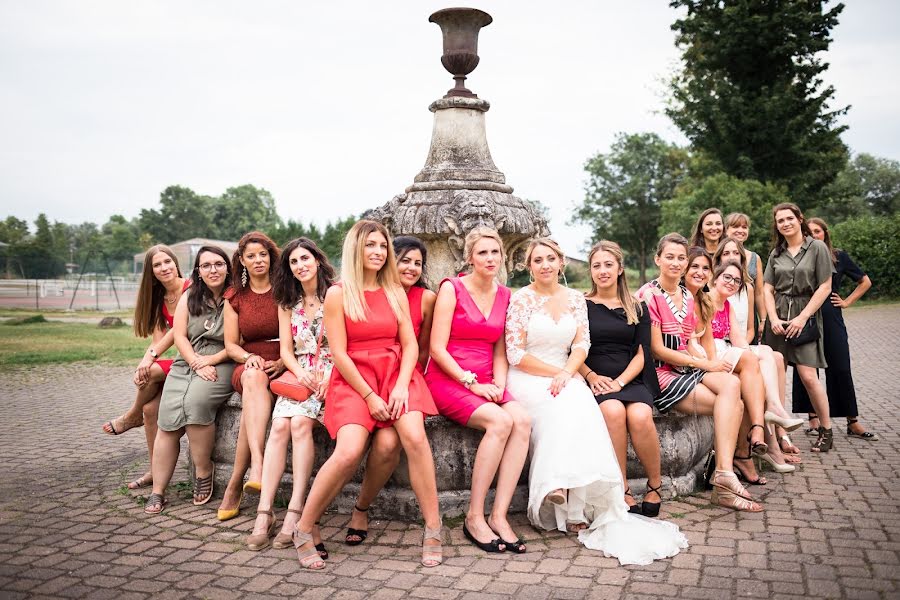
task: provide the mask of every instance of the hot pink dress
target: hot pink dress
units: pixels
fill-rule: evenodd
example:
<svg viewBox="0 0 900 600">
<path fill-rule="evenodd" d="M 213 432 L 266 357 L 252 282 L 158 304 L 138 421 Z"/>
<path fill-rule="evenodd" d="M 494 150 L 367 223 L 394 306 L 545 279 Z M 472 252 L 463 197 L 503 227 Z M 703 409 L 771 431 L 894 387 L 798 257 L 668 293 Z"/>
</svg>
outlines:
<svg viewBox="0 0 900 600">
<path fill-rule="evenodd" d="M 475 373 L 479 383 L 493 382 L 493 359 L 494 345 L 504 334 L 507 309 L 511 294 L 507 287 L 499 284 L 489 316 L 486 320 L 459 277 L 443 280 L 452 282 L 456 296 L 456 304 L 452 320 L 447 350 L 461 368 Z M 463 425 L 467 424 L 473 412 L 488 401 L 465 388 L 460 382 L 448 375 L 432 360 L 429 364 L 425 378 L 440 414 Z M 502 400 L 496 403 L 503 404 L 514 399 L 505 390 Z"/>
</svg>

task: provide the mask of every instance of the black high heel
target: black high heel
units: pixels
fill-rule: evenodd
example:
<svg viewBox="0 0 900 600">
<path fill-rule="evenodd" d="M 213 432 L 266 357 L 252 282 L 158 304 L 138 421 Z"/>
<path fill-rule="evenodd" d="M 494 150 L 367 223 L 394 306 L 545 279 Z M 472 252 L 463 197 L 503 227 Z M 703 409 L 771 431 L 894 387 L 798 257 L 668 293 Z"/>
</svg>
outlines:
<svg viewBox="0 0 900 600">
<path fill-rule="evenodd" d="M 641 514 L 641 508 L 636 503 L 628 506 L 628 512 L 632 514 Z M 632 494 L 630 488 L 625 490 L 624 494 L 634 499 Z"/>
<path fill-rule="evenodd" d="M 756 479 L 752 480 L 745 474 L 737 461 L 748 460 L 752 461 L 753 457 L 751 455 L 745 456 L 739 456 L 735 454 L 734 457 L 734 465 L 738 479 L 746 482 L 751 485 L 758 485 L 762 486 L 767 484 L 767 480 L 757 474 Z"/>
<path fill-rule="evenodd" d="M 827 452 L 833 448 L 833 433 L 832 429 L 820 426 L 818 429 L 818 437 L 814 443 L 812 444 L 811 451 L 821 453 Z"/>
<path fill-rule="evenodd" d="M 646 493 L 645 491 L 644 499 L 648 493 L 653 492 L 657 493 L 660 498 L 660 502 L 649 502 L 643 499 L 640 512 L 644 516 L 653 518 L 658 517 L 660 510 L 662 497 L 659 489 L 662 487 L 662 480 L 658 486 L 654 487 L 650 485 L 648 479 L 648 488 Z"/>
<path fill-rule="evenodd" d="M 715 450 L 710 450 L 707 457 L 705 466 L 703 479 L 704 489 L 709 490 L 713 489 L 712 479 L 716 468 Z"/>
<path fill-rule="evenodd" d="M 357 529 L 348 527 L 346 536 L 345 537 L 345 545 L 354 546 L 362 544 L 368 536 L 368 530 Z M 356 504 L 353 509 L 362 513 L 367 513 L 370 507 L 361 510 Z M 352 538 L 360 538 L 358 539 L 350 539 Z"/>
<path fill-rule="evenodd" d="M 757 427 L 763 430 L 765 435 L 765 426 L 758 424 L 753 424 L 748 431 L 747 439 L 749 446 L 749 452 L 754 455 L 760 455 L 768 453 L 768 445 L 764 442 L 752 442 L 751 436 L 752 430 Z"/>
<path fill-rule="evenodd" d="M 478 541 L 471 533 L 464 521 L 463 526 L 463 532 L 466 538 L 483 551 L 489 553 L 498 553 L 505 552 L 506 548 L 505 543 L 498 538 L 494 539 L 487 543 Z"/>
</svg>

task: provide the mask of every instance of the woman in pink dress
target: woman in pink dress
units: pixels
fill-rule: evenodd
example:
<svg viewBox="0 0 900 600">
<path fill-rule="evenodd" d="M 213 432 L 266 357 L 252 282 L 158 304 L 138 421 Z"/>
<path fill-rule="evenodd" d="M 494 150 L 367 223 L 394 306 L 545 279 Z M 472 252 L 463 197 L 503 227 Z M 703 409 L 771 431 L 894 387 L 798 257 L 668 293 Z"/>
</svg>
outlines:
<svg viewBox="0 0 900 600">
<path fill-rule="evenodd" d="M 463 526 L 464 535 L 478 547 L 487 552 L 513 551 L 519 553 L 525 552 L 524 542 L 514 533 L 507 520 L 507 513 L 528 452 L 531 428 L 529 415 L 505 390 L 508 366 L 504 336 L 506 313 L 510 297 L 510 290 L 497 282 L 497 275 L 504 262 L 503 245 L 498 233 L 492 229 L 478 227 L 465 237 L 464 252 L 471 269 L 471 275 L 444 280 L 441 284 L 436 304 L 431 339 L 431 363 L 426 374 L 426 381 L 440 413 L 462 425 L 485 432 L 475 457 L 469 508 Z M 497 479 L 496 493 L 490 517 L 485 521 L 485 499 L 495 475 Z"/>
</svg>

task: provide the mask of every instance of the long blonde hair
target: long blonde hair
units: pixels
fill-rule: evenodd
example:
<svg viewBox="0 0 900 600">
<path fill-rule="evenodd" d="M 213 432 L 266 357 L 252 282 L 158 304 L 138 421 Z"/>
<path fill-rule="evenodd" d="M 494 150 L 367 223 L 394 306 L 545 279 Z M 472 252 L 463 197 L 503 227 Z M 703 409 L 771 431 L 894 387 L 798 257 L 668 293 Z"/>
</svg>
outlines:
<svg viewBox="0 0 900 600">
<path fill-rule="evenodd" d="M 593 257 L 597 252 L 604 251 L 610 253 L 616 261 L 621 272 L 617 276 L 617 297 L 625 312 L 627 323 L 633 325 L 638 324 L 639 320 L 639 315 L 642 310 L 640 303 L 629 293 L 624 267 L 624 255 L 619 245 L 613 241 L 601 240 L 594 245 L 591 249 L 588 256 L 588 261 L 589 269 Z M 591 289 L 587 296 L 592 296 L 598 294 L 598 289 L 596 283 L 591 276 Z"/>
<path fill-rule="evenodd" d="M 387 243 L 387 256 L 384 264 L 377 274 L 376 279 L 379 287 L 383 288 L 392 311 L 398 320 L 403 317 L 402 300 L 405 296 L 400 280 L 390 234 L 382 224 L 372 220 L 359 220 L 347 233 L 343 243 L 341 267 L 341 282 L 343 289 L 343 307 L 345 314 L 354 322 L 367 321 L 368 308 L 363 289 L 364 274 L 363 254 L 367 238 L 371 233 L 378 232 L 383 235 Z"/>
<path fill-rule="evenodd" d="M 558 257 L 560 261 L 560 275 L 564 275 L 566 264 L 566 260 L 565 255 L 560 246 L 552 239 L 548 237 L 543 237 L 541 238 L 533 239 L 527 247 L 524 259 L 524 268 L 530 270 L 530 262 L 533 251 L 539 246 L 544 246 L 550 248 Z"/>
</svg>

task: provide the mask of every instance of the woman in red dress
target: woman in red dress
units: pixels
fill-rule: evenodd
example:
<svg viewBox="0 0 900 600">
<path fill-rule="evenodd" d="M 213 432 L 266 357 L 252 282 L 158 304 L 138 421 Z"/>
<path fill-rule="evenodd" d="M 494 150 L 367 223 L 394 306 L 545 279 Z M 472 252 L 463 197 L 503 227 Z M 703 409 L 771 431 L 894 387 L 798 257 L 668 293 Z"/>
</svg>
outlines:
<svg viewBox="0 0 900 600">
<path fill-rule="evenodd" d="M 313 545 L 311 532 L 315 523 L 359 465 L 371 434 L 377 429 L 394 427 L 408 458 L 411 483 L 425 521 L 422 564 L 429 568 L 441 564 L 441 523 L 438 507 L 435 472 L 431 448 L 425 433 L 424 416 L 436 414 L 437 410 L 422 376 L 415 368 L 419 352 L 410 317 L 408 300 L 401 285 L 387 229 L 379 223 L 363 219 L 354 225 L 345 238 L 342 256 L 342 282 L 327 291 L 325 302 L 325 328 L 334 360 L 325 412 L 325 426 L 337 443 L 332 455 L 319 470 L 294 533 L 294 541 L 302 567 L 321 570 L 326 565 Z"/>
<path fill-rule="evenodd" d="M 159 402 L 163 384 L 173 361 L 159 358 L 174 344 L 173 330 L 174 309 L 183 292 L 191 283 L 182 276 L 177 258 L 171 249 L 163 245 L 157 245 L 149 248 L 144 257 L 142 276 L 138 292 L 133 324 L 135 335 L 142 338 L 151 337 L 151 342 L 135 371 L 133 381 L 137 389 L 135 400 L 127 412 L 117 418 L 107 421 L 103 426 L 104 433 L 118 435 L 134 427 L 144 426 L 149 455 L 152 463 L 154 441 L 156 436 Z M 130 490 L 152 485 L 152 473 L 148 470 L 144 475 L 126 485 Z"/>
<path fill-rule="evenodd" d="M 418 343 L 419 351 L 416 370 L 423 374 L 429 359 L 429 345 L 436 294 L 429 289 L 426 282 L 427 260 L 427 249 L 420 239 L 410 236 L 399 236 L 393 239 L 393 247 L 396 258 L 400 282 L 407 294 L 414 333 Z M 368 531 L 368 509 L 395 470 L 399 462 L 401 446 L 400 440 L 394 428 L 381 428 L 375 433 L 368 453 L 364 476 L 348 527 L 345 543 L 352 546 L 359 545 L 366 539 Z"/>
<path fill-rule="evenodd" d="M 255 231 L 243 235 L 232 258 L 233 285 L 225 294 L 224 320 L 225 328 L 225 347 L 231 360 L 238 364 L 232 375 L 231 385 L 242 397 L 241 417 L 232 473 L 217 514 L 221 522 L 238 516 L 243 492 L 259 494 L 261 487 L 263 456 L 267 431 L 275 400 L 269 389 L 269 381 L 284 372 L 284 365 L 280 355 L 278 309 L 273 293 L 272 280 L 280 251 L 271 239 L 263 233 Z M 249 467 L 250 474 L 247 482 L 242 481 Z"/>
</svg>

